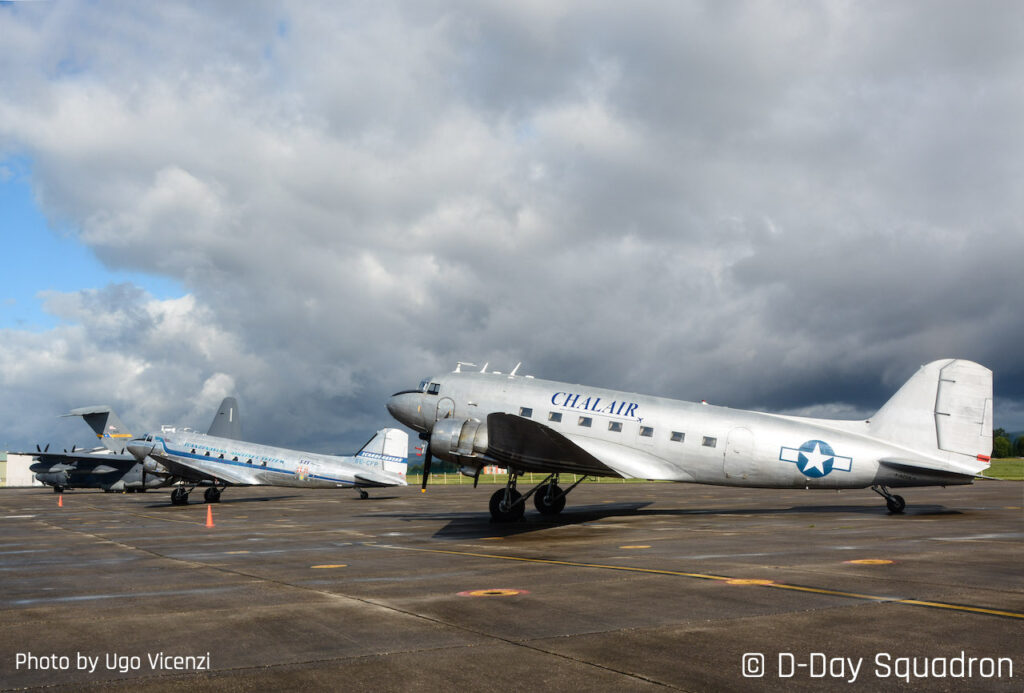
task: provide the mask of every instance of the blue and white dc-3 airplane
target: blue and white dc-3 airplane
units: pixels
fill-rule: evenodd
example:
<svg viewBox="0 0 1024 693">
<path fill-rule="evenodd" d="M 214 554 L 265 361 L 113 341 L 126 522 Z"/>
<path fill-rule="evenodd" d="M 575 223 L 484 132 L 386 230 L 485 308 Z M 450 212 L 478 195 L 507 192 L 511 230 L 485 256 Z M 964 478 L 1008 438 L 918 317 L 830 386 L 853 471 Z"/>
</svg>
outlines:
<svg viewBox="0 0 1024 693">
<path fill-rule="evenodd" d="M 898 487 L 969 484 L 988 466 L 992 445 L 992 373 L 987 368 L 966 360 L 946 359 L 923 365 L 876 414 L 867 420 L 841 421 L 754 412 L 537 379 L 512 373 L 464 371 L 461 362 L 454 372 L 425 379 L 418 389 L 395 393 L 386 405 L 392 415 L 427 441 L 423 486 L 427 483 L 432 456 L 460 464 L 462 473 L 477 478 L 483 466 L 493 464 L 509 468 L 509 484 L 492 495 L 489 509 L 496 522 L 522 518 L 527 498 L 533 495 L 535 507 L 546 516 L 560 513 L 577 482 L 563 490 L 558 484 L 560 474 L 633 478 L 748 487 L 845 489 L 869 487 L 885 498 L 890 513 L 903 513 L 905 500 L 889 490 Z M 518 477 L 527 472 L 550 473 L 546 480 L 522 495 L 516 488 Z"/>
<path fill-rule="evenodd" d="M 180 482 L 171 494 L 171 502 L 176 505 L 188 504 L 188 494 L 198 485 L 207 486 L 203 496 L 207 502 L 218 502 L 224 487 L 261 485 L 309 488 L 356 488 L 363 499 L 367 497 L 366 487 L 406 486 L 408 435 L 400 429 L 390 428 L 381 429 L 356 454 L 349 456 L 334 456 L 261 445 L 242 441 L 236 399 L 228 397 L 223 401 L 206 435 L 189 429 L 162 428 L 161 432 L 134 439 L 127 446 L 128 451 L 141 462 L 147 475 L 174 479 Z"/>
</svg>

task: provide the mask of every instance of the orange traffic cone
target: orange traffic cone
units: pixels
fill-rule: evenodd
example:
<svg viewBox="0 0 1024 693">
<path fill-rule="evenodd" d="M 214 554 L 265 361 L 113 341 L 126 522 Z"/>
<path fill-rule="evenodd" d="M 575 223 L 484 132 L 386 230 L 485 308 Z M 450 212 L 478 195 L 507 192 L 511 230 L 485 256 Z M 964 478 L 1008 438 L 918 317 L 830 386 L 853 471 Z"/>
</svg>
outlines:
<svg viewBox="0 0 1024 693">
<path fill-rule="evenodd" d="M 213 528 L 215 526 L 213 520 L 212 509 L 212 505 L 208 504 L 207 509 L 207 514 L 205 527 L 209 528 Z"/>
<path fill-rule="evenodd" d="M 61 493 L 58 498 L 58 507 L 63 507 L 62 497 L 63 499 L 63 497 Z"/>
</svg>

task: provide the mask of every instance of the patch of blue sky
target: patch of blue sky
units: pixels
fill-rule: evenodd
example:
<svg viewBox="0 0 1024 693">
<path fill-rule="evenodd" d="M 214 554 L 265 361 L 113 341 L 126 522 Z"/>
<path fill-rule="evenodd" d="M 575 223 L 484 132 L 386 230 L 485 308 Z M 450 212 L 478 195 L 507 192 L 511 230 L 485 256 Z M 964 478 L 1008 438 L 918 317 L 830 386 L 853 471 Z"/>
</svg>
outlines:
<svg viewBox="0 0 1024 693">
<path fill-rule="evenodd" d="M 23 159 L 0 160 L 0 289 L 0 329 L 43 331 L 54 328 L 61 321 L 43 310 L 44 301 L 40 294 L 46 291 L 72 292 L 84 289 L 101 288 L 110 284 L 130 282 L 160 299 L 177 298 L 187 293 L 181 283 L 173 279 L 144 272 L 107 268 L 75 234 L 52 228 L 38 206 L 31 188 L 31 165 Z"/>
</svg>

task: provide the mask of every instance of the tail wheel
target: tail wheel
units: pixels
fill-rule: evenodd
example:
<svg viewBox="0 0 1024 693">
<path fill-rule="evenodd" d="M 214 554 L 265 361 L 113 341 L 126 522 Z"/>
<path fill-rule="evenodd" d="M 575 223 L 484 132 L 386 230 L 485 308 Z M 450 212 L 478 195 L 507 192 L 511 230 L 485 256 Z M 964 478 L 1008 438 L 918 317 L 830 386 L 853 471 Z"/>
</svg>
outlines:
<svg viewBox="0 0 1024 693">
<path fill-rule="evenodd" d="M 906 506 L 905 501 L 902 496 L 894 495 L 886 499 L 886 504 L 888 509 L 891 514 L 902 514 Z"/>
</svg>

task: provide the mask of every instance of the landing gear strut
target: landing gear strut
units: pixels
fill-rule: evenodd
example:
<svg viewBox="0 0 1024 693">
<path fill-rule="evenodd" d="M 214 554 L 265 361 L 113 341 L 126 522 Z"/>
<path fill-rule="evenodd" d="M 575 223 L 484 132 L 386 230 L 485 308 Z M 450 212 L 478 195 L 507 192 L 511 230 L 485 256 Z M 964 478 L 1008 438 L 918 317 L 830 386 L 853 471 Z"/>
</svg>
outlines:
<svg viewBox="0 0 1024 693">
<path fill-rule="evenodd" d="M 364 500 L 370 497 L 368 493 L 365 489 L 360 488 L 356 490 L 358 490 L 360 499 Z"/>
<path fill-rule="evenodd" d="M 565 490 L 558 486 L 558 474 L 551 474 L 546 479 L 523 495 L 516 490 L 517 481 L 520 473 L 510 470 L 508 483 L 505 489 L 500 489 L 493 494 L 490 501 L 490 510 L 493 522 L 509 522 L 521 519 L 524 514 L 526 500 L 533 495 L 535 508 L 543 515 L 551 517 L 559 514 L 566 506 L 566 496 L 587 477 L 582 477 Z"/>
<path fill-rule="evenodd" d="M 172 505 L 187 505 L 188 501 L 189 491 L 192 489 L 187 489 L 182 486 L 178 486 L 171 492 L 171 501 Z"/>
<path fill-rule="evenodd" d="M 506 488 L 497 490 L 491 497 L 489 507 L 493 522 L 512 522 L 520 519 L 524 516 L 525 505 L 523 497 L 516 489 L 517 480 L 519 475 L 509 469 L 509 477 Z"/>
<path fill-rule="evenodd" d="M 870 488 L 885 498 L 887 507 L 891 514 L 902 514 L 906 506 L 905 501 L 902 496 L 892 494 L 887 487 L 879 485 L 875 485 Z"/>
</svg>

